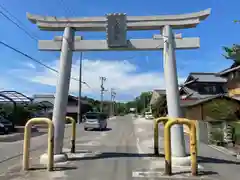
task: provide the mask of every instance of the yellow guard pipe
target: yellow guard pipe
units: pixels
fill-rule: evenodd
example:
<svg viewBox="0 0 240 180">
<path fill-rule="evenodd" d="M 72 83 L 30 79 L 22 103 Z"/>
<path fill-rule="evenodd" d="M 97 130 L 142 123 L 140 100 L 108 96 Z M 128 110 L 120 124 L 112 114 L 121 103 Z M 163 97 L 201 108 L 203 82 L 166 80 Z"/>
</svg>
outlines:
<svg viewBox="0 0 240 180">
<path fill-rule="evenodd" d="M 164 139 L 165 163 L 165 174 L 170 175 L 172 174 L 171 159 L 171 137 L 170 128 L 175 124 L 187 124 L 190 130 L 190 145 L 191 161 L 191 165 L 192 175 L 195 176 L 197 175 L 197 158 L 196 151 L 197 153 L 196 140 L 196 129 L 195 122 L 192 120 L 190 120 L 182 118 L 176 118 L 167 122 L 166 122 L 164 129 L 164 135 L 165 141 Z"/>
<path fill-rule="evenodd" d="M 162 122 L 163 122 L 164 126 L 165 124 L 168 120 L 170 118 L 166 117 L 162 117 L 154 119 L 154 153 L 155 155 L 159 155 L 159 146 L 158 141 L 159 141 L 158 139 L 159 135 L 158 124 Z"/>
<path fill-rule="evenodd" d="M 53 169 L 53 157 L 54 139 L 54 128 L 53 124 L 51 120 L 47 118 L 31 118 L 26 124 L 24 130 L 24 136 L 23 155 L 23 170 L 29 170 L 29 150 L 30 146 L 31 130 L 32 125 L 37 124 L 47 124 L 48 126 L 48 163 L 47 167 L 48 171 L 52 171 Z"/>
</svg>

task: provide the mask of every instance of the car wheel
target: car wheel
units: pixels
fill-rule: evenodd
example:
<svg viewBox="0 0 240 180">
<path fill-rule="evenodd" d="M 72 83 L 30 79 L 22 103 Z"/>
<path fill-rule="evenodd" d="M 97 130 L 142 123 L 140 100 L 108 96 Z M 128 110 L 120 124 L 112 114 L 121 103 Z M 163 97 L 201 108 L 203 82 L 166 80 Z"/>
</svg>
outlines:
<svg viewBox="0 0 240 180">
<path fill-rule="evenodd" d="M 9 130 L 5 129 L 4 132 L 4 134 L 9 134 Z"/>
<path fill-rule="evenodd" d="M 87 129 L 89 128 L 84 128 L 85 131 L 89 130 Z"/>
</svg>

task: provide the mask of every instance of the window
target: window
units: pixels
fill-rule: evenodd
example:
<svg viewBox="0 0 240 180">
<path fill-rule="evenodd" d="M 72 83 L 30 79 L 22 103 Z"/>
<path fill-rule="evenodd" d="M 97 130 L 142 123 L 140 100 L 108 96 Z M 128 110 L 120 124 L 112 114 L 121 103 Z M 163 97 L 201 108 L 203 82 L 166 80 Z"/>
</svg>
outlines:
<svg viewBox="0 0 240 180">
<path fill-rule="evenodd" d="M 100 114 L 97 113 L 88 113 L 87 115 L 86 113 L 86 118 L 89 119 L 98 119 L 98 115 Z"/>
<path fill-rule="evenodd" d="M 211 93 L 216 93 L 217 91 L 215 86 L 207 86 L 206 88 L 205 86 L 206 93 L 213 94 Z"/>
<path fill-rule="evenodd" d="M 217 91 L 220 91 L 218 87 L 215 85 L 203 84 L 198 88 L 198 92 L 201 94 L 212 94 L 221 93 Z"/>
</svg>

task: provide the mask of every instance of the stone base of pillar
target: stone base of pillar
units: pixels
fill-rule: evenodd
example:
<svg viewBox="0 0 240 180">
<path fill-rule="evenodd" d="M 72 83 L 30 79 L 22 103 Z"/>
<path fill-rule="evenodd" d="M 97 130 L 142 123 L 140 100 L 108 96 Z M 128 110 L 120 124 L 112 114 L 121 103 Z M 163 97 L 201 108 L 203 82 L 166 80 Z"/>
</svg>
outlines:
<svg viewBox="0 0 240 180">
<path fill-rule="evenodd" d="M 191 166 L 191 157 L 189 156 L 185 156 L 187 157 L 172 157 L 172 165 L 175 166 Z"/>
<path fill-rule="evenodd" d="M 60 154 L 58 154 L 54 155 L 54 163 L 65 162 L 69 159 L 68 158 L 66 154 L 64 153 Z M 48 163 L 48 155 L 49 154 L 45 153 L 41 155 L 40 158 L 40 164 L 47 165 Z"/>
</svg>

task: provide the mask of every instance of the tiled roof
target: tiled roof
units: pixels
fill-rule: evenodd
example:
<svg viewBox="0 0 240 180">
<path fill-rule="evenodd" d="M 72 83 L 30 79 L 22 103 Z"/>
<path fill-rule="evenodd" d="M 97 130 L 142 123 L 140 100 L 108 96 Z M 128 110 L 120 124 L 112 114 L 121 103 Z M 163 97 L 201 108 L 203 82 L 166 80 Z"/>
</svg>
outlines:
<svg viewBox="0 0 240 180">
<path fill-rule="evenodd" d="M 216 94 L 218 95 L 214 95 L 201 99 L 200 99 L 193 101 L 181 101 L 181 106 L 183 107 L 187 107 L 194 106 L 199 104 L 204 103 L 211 100 L 219 97 L 223 97 L 231 99 L 238 101 L 240 100 L 238 100 L 230 97 L 226 94 Z"/>
<path fill-rule="evenodd" d="M 199 99 L 206 98 L 210 96 L 212 96 L 212 94 L 200 94 L 196 91 L 194 91 L 194 90 L 189 88 L 186 86 L 184 86 L 184 88 L 183 86 L 181 90 L 185 91 L 190 97 L 191 95 L 191 98 L 195 98 Z"/>
<path fill-rule="evenodd" d="M 228 68 L 216 74 L 218 76 L 224 76 L 231 72 L 233 72 L 239 70 L 240 70 L 240 65 L 232 68 Z"/>
<path fill-rule="evenodd" d="M 162 89 L 158 90 L 153 90 L 156 92 L 161 95 L 165 95 L 166 94 L 166 90 Z"/>
<path fill-rule="evenodd" d="M 222 82 L 222 83 L 226 82 L 226 79 L 223 78 L 216 75 L 216 73 L 209 73 L 197 72 L 193 72 L 188 76 L 194 77 L 192 78 L 197 79 L 198 82 Z"/>
</svg>

